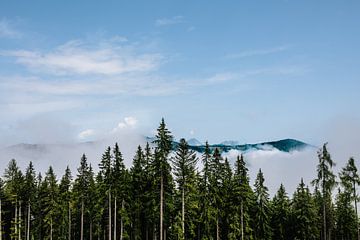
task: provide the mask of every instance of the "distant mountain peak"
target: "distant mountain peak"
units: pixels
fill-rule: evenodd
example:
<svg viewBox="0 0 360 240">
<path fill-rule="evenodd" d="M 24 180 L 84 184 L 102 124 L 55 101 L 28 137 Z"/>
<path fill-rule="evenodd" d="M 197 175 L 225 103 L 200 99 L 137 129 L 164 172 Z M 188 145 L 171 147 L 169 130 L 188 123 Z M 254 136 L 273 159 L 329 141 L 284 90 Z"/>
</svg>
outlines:
<svg viewBox="0 0 360 240">
<path fill-rule="evenodd" d="M 200 141 L 195 138 L 190 138 L 192 139 L 188 139 L 187 142 L 190 146 L 200 146 L 204 145 L 204 144 L 200 142 Z"/>
</svg>

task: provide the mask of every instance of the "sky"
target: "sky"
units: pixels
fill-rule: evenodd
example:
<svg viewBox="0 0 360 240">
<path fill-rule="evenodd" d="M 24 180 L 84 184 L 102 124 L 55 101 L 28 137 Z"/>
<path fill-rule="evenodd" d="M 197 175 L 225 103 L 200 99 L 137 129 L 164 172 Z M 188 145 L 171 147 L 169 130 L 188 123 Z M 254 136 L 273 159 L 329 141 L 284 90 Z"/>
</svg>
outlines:
<svg viewBox="0 0 360 240">
<path fill-rule="evenodd" d="M 360 132 L 360 67 L 360 27 L 360 1 L 125 1 L 32 1 L 2 0 L 0 4 L 0 147 L 18 143 L 43 143 L 78 142 L 96 140 L 123 129 L 133 130 L 147 136 L 152 135 L 163 117 L 176 138 L 195 138 L 213 143 L 235 139 L 241 143 L 259 142 L 287 138 L 294 138 L 316 145 L 338 138 L 337 132 L 345 139 L 352 133 L 352 140 L 358 140 Z"/>
</svg>

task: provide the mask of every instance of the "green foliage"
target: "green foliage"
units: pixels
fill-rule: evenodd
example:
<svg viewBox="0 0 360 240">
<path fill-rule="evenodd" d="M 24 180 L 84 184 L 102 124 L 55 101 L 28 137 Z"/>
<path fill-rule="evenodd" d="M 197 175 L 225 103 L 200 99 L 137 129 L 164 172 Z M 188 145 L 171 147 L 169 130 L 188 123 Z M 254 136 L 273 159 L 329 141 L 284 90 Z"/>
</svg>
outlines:
<svg viewBox="0 0 360 240">
<path fill-rule="evenodd" d="M 72 179 L 71 170 L 67 167 L 59 182 L 51 166 L 45 173 L 44 177 L 36 172 L 31 161 L 23 175 L 15 160 L 11 160 L 0 182 L 1 216 L 2 240 L 14 240 L 25 239 L 29 225 L 30 239 L 47 240 L 45 239 L 71 240 L 80 239 L 81 225 L 83 221 L 83 239 L 113 239 L 116 232 L 116 239 L 147 240 L 160 239 L 160 197 L 163 201 L 163 239 L 175 240 L 180 239 L 199 239 L 203 240 L 226 239 L 246 240 L 263 239 L 285 240 L 296 239 L 325 239 L 324 231 L 327 239 L 356 239 L 358 226 L 357 211 L 357 188 L 360 182 L 355 161 L 352 157 L 339 174 L 341 184 L 334 204 L 332 192 L 336 185 L 336 177 L 332 170 L 334 164 L 325 144 L 319 152 L 319 163 L 317 167 L 317 176 L 313 182 L 315 188 L 313 195 L 302 180 L 290 200 L 282 184 L 271 202 L 263 172 L 259 170 L 253 190 L 250 184 L 247 167 L 243 156 L 238 156 L 233 169 L 230 161 L 222 156 L 222 148 L 211 147 L 207 142 L 204 147 L 201 159 L 202 169 L 198 170 L 196 154 L 183 138 L 175 146 L 171 133 L 162 119 L 153 143 L 147 143 L 145 147 L 138 147 L 130 169 L 126 168 L 124 159 L 118 144 L 106 149 L 100 160 L 99 171 L 95 174 L 84 153 L 81 158 L 75 179 Z"/>
</svg>

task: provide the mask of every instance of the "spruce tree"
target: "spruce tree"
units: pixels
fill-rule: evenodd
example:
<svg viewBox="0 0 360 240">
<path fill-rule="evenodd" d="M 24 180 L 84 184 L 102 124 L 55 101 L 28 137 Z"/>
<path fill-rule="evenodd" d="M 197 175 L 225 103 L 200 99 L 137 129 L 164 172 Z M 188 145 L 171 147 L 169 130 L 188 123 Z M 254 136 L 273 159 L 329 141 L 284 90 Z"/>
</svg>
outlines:
<svg viewBox="0 0 360 240">
<path fill-rule="evenodd" d="M 341 183 L 344 189 L 344 192 L 349 193 L 350 193 L 351 197 L 351 201 L 355 202 L 354 203 L 355 214 L 356 218 L 357 232 L 357 239 L 360 239 L 358 217 L 357 205 L 358 195 L 356 190 L 360 183 L 360 179 L 357 168 L 355 164 L 355 160 L 351 157 L 348 161 L 347 165 L 343 168 L 340 174 Z"/>
<path fill-rule="evenodd" d="M 264 176 L 260 168 L 255 182 L 255 195 L 256 199 L 255 214 L 255 225 L 254 227 L 255 239 L 262 240 L 266 240 L 271 238 L 271 234 L 272 234 L 271 230 L 270 221 L 271 212 L 270 208 L 268 188 L 264 185 L 264 180 L 265 182 Z"/>
<path fill-rule="evenodd" d="M 290 239 L 290 232 L 289 230 L 291 226 L 290 221 L 290 201 L 285 190 L 285 187 L 281 183 L 280 187 L 277 192 L 272 201 L 272 209 L 271 224 L 273 231 L 273 239 L 276 240 L 283 240 Z"/>
<path fill-rule="evenodd" d="M 65 239 L 70 240 L 71 238 L 71 214 L 72 208 L 71 210 L 72 203 L 71 199 L 72 195 L 71 196 L 72 177 L 70 168 L 67 166 L 64 174 L 62 178 L 61 179 L 59 186 L 60 200 L 61 216 L 60 225 L 60 239 L 65 240 Z"/>
<path fill-rule="evenodd" d="M 25 194 L 24 198 L 26 202 L 26 240 L 30 240 L 30 237 L 34 234 L 30 234 L 32 233 L 31 223 L 32 215 L 32 205 L 35 201 L 37 184 L 36 181 L 36 173 L 33 165 L 31 161 L 30 162 L 26 170 L 24 184 Z"/>
<path fill-rule="evenodd" d="M 167 239 L 164 235 L 169 234 L 168 229 L 169 225 L 165 223 L 171 223 L 171 215 L 173 207 L 173 182 L 171 172 L 171 168 L 169 162 L 169 155 L 172 149 L 172 142 L 173 138 L 170 131 L 167 128 L 163 118 L 157 130 L 157 133 L 155 137 L 154 144 L 156 145 L 155 150 L 153 165 L 154 165 L 153 169 L 155 172 L 155 180 L 160 189 L 159 194 L 159 231 L 160 240 Z"/>
<path fill-rule="evenodd" d="M 173 159 L 174 173 L 176 179 L 177 185 L 181 200 L 180 202 L 181 204 L 181 231 L 178 236 L 178 239 L 194 239 L 196 231 L 195 227 L 195 223 L 193 219 L 197 207 L 194 201 L 195 200 L 196 182 L 196 166 L 197 160 L 195 152 L 189 149 L 189 147 L 185 139 L 181 139 L 177 150 Z"/>
<path fill-rule="evenodd" d="M 336 184 L 335 176 L 332 169 L 335 164 L 332 159 L 330 154 L 327 149 L 327 144 L 324 144 L 321 150 L 318 151 L 318 155 L 319 163 L 317 166 L 317 178 L 312 181 L 313 185 L 314 185 L 321 191 L 322 201 L 322 210 L 321 214 L 323 223 L 322 232 L 322 240 L 330 240 L 331 238 L 330 234 L 333 228 L 333 209 L 331 194 Z"/>
<path fill-rule="evenodd" d="M 304 183 L 302 178 L 301 182 L 297 188 L 296 192 L 294 194 L 291 207 L 292 225 L 292 229 L 293 235 L 288 235 L 294 239 L 315 240 L 320 238 L 319 231 L 317 224 L 318 218 L 315 204 L 311 195 L 308 188 L 307 188 Z"/>
</svg>

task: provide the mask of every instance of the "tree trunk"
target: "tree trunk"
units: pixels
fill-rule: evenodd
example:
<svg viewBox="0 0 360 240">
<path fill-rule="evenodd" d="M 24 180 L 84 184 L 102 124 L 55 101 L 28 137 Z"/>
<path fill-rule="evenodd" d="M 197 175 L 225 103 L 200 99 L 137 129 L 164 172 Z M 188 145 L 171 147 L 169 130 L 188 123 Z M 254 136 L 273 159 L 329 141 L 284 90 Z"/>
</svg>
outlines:
<svg viewBox="0 0 360 240">
<path fill-rule="evenodd" d="M 2 202 L 0 197 L 0 240 L 2 240 Z"/>
<path fill-rule="evenodd" d="M 109 207 L 109 224 L 108 229 L 109 227 L 108 231 L 109 233 L 108 239 L 111 240 L 112 231 L 111 230 L 112 226 L 111 219 L 112 218 L 111 215 L 111 189 L 109 189 L 108 197 Z"/>
<path fill-rule="evenodd" d="M 21 211 L 21 203 L 23 202 L 19 201 L 19 224 L 18 235 L 18 239 L 21 240 L 21 222 L 22 218 Z"/>
<path fill-rule="evenodd" d="M 120 232 L 120 240 L 123 240 L 123 231 L 124 227 L 123 220 L 124 204 L 124 198 L 122 201 L 121 211 L 122 209 L 121 221 L 120 225 L 121 223 L 120 229 L 121 227 Z"/>
<path fill-rule="evenodd" d="M 71 240 L 71 207 L 70 202 L 69 200 L 68 209 L 68 240 Z"/>
<path fill-rule="evenodd" d="M 30 240 L 30 226 L 31 212 L 31 208 L 30 199 L 28 203 L 28 207 L 27 222 L 27 234 L 26 239 L 29 240 Z"/>
<path fill-rule="evenodd" d="M 53 226 L 52 217 L 50 220 L 50 240 L 52 240 L 53 234 Z"/>
<path fill-rule="evenodd" d="M 322 174 L 323 176 L 323 186 L 322 184 L 323 190 L 323 224 L 324 240 L 328 239 L 327 238 L 326 223 L 326 203 L 325 184 L 324 173 Z"/>
<path fill-rule="evenodd" d="M 358 222 L 359 224 L 358 217 L 357 201 L 356 187 L 356 183 L 354 181 L 353 183 L 354 199 L 354 206 L 355 204 L 354 208 L 355 207 L 356 218 L 357 234 L 357 239 L 360 240 L 359 226 Z"/>
<path fill-rule="evenodd" d="M 241 200 L 241 240 L 244 240 L 244 223 L 243 219 L 244 215 L 243 214 L 243 200 Z"/>
<path fill-rule="evenodd" d="M 117 231 L 117 198 L 115 195 L 114 200 L 114 230 L 113 228 L 114 236 L 114 240 L 117 240 L 117 233 L 116 235 Z"/>
<path fill-rule="evenodd" d="M 185 193 L 184 188 L 183 186 L 182 193 L 182 231 L 183 239 L 185 239 Z"/>
<path fill-rule="evenodd" d="M 81 231 L 80 236 L 80 240 L 83 240 L 84 226 L 84 200 L 82 200 L 81 205 L 81 229 L 80 229 Z"/>
<path fill-rule="evenodd" d="M 90 228 L 89 226 L 90 230 L 89 228 L 90 233 L 90 237 L 89 240 L 92 240 L 92 220 L 90 220 Z"/>
<path fill-rule="evenodd" d="M 160 236 L 160 240 L 163 240 L 163 176 L 161 173 L 160 184 L 160 228 L 159 232 Z"/>
<path fill-rule="evenodd" d="M 216 239 L 219 240 L 220 240 L 219 229 L 219 220 L 217 216 L 216 223 Z"/>
</svg>

